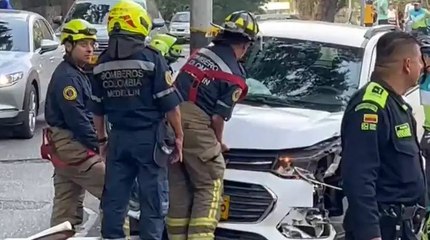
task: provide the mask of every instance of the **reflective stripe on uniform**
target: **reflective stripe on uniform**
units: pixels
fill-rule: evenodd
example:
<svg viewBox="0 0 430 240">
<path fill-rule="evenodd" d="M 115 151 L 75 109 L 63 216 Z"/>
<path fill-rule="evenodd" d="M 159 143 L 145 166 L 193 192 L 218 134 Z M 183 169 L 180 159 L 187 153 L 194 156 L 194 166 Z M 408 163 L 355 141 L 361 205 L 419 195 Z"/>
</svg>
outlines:
<svg viewBox="0 0 430 240">
<path fill-rule="evenodd" d="M 208 218 L 211 219 L 216 219 L 217 214 L 219 209 L 221 205 L 220 203 L 221 197 L 221 188 L 222 184 L 221 179 L 216 179 L 218 180 L 214 180 L 214 186 L 212 194 L 212 198 L 211 205 L 209 212 Z"/>
<path fill-rule="evenodd" d="M 99 103 L 103 102 L 102 101 L 102 99 L 94 95 L 91 95 L 91 99 L 96 102 Z"/>
<path fill-rule="evenodd" d="M 168 234 L 168 239 L 171 240 L 186 240 L 188 239 L 186 234 Z"/>
<path fill-rule="evenodd" d="M 194 227 L 203 226 L 207 226 L 216 228 L 218 223 L 218 220 L 215 218 L 192 218 L 190 221 L 189 226 Z"/>
<path fill-rule="evenodd" d="M 211 240 L 215 238 L 214 233 L 199 233 L 195 234 L 188 234 L 188 240 Z"/>
<path fill-rule="evenodd" d="M 119 70 L 130 69 L 142 69 L 148 71 L 154 71 L 156 65 L 152 62 L 140 60 L 116 60 L 118 61 L 114 61 L 103 63 L 102 63 L 96 66 L 93 71 L 94 74 L 98 74 L 105 71 Z"/>
<path fill-rule="evenodd" d="M 232 107 L 228 105 L 224 102 L 220 100 L 217 100 L 216 104 L 217 102 L 217 104 L 222 106 L 226 108 L 230 108 Z"/>
<path fill-rule="evenodd" d="M 210 50 L 206 48 L 202 48 L 199 52 L 201 54 L 209 58 L 219 66 L 221 71 L 232 74 L 232 72 L 230 68 L 217 54 Z"/>
<path fill-rule="evenodd" d="M 179 227 L 188 226 L 190 219 L 186 218 L 175 218 L 167 217 L 166 219 L 166 223 L 168 226 L 175 227 Z"/>
<path fill-rule="evenodd" d="M 175 90 L 172 86 L 171 88 L 169 88 L 165 90 L 159 92 L 153 95 L 153 97 L 154 99 L 161 98 L 165 96 L 174 92 L 175 92 Z"/>
</svg>

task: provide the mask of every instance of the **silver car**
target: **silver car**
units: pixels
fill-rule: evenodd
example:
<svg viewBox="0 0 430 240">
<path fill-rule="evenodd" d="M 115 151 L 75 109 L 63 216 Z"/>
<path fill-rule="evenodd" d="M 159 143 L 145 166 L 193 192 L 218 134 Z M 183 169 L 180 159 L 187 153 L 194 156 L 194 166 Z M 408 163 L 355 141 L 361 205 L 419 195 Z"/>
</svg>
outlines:
<svg viewBox="0 0 430 240">
<path fill-rule="evenodd" d="M 15 10 L 0 10 L 0 124 L 1 132 L 11 131 L 14 137 L 29 139 L 33 137 L 35 129 L 37 115 L 43 110 L 48 83 L 55 68 L 62 60 L 64 53 L 51 27 L 43 17 L 35 13 Z"/>
<path fill-rule="evenodd" d="M 189 40 L 190 38 L 190 12 L 186 11 L 184 12 L 177 12 L 172 18 L 170 22 L 169 29 L 170 34 L 183 39 L 185 40 Z"/>
</svg>

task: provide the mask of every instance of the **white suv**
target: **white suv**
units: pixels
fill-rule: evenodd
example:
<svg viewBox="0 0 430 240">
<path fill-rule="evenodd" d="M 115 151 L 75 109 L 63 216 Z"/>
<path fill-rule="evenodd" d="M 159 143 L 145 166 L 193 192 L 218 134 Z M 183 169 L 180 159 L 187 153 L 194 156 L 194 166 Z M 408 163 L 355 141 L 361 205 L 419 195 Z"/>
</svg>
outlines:
<svg viewBox="0 0 430 240">
<path fill-rule="evenodd" d="M 222 220 L 216 233 L 216 240 L 236 239 L 263 240 L 308 239 L 328 239 L 341 238 L 343 211 L 346 205 L 341 191 L 310 183 L 310 179 L 334 185 L 338 185 L 339 177 L 334 173 L 340 160 L 339 154 L 340 150 L 339 138 L 341 121 L 346 104 L 352 94 L 369 80 L 374 67 L 377 41 L 385 33 L 395 29 L 391 26 L 379 26 L 371 28 L 340 24 L 311 21 L 267 19 L 259 23 L 263 39 L 254 45 L 245 62 L 245 67 L 248 71 L 248 83 L 250 90 L 246 99 L 235 107 L 232 119 L 227 123 L 224 138 L 231 150 L 225 155 L 227 166 L 225 177 L 224 202 L 222 209 Z M 416 87 L 404 96 L 412 106 L 419 125 L 423 123 L 423 111 L 419 104 L 419 94 Z"/>
</svg>

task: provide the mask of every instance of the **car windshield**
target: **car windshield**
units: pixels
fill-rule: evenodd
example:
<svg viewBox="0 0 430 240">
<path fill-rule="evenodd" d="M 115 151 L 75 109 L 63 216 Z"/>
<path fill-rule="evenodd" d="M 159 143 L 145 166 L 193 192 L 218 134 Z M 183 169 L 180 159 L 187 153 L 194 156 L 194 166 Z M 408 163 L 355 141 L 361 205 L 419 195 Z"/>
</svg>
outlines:
<svg viewBox="0 0 430 240">
<path fill-rule="evenodd" d="M 190 13 L 176 13 L 172 18 L 171 22 L 190 22 Z"/>
<path fill-rule="evenodd" d="M 335 112 L 344 110 L 346 103 L 354 92 L 358 89 L 363 55 L 363 49 L 352 47 L 336 45 L 318 42 L 283 38 L 265 37 L 262 41 L 255 44 L 244 58 L 244 66 L 247 71 L 247 82 L 250 90 L 244 102 L 277 106 L 283 106 L 313 109 Z"/>
<path fill-rule="evenodd" d="M 82 2 L 77 2 L 71 9 L 68 14 L 66 18 L 66 22 L 67 22 L 73 19 L 83 19 L 93 24 L 103 24 L 103 25 L 107 24 L 109 9 L 118 1 L 84 1 Z M 146 8 L 145 1 L 135 1 L 145 8 Z"/>
<path fill-rule="evenodd" d="M 0 16 L 0 51 L 14 51 L 29 52 L 29 45 L 28 26 L 26 20 L 16 19 L 10 16 Z"/>
</svg>

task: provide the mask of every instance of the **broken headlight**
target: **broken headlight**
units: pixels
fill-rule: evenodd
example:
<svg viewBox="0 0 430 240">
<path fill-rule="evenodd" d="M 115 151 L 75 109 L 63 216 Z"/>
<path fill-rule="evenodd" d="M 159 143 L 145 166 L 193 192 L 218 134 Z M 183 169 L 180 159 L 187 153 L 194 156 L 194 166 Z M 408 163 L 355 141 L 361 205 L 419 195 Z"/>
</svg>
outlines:
<svg viewBox="0 0 430 240">
<path fill-rule="evenodd" d="M 327 212 L 319 209 L 311 208 L 292 208 L 290 211 L 278 225 L 277 228 L 286 238 L 299 239 L 305 239 L 326 238 L 333 234 L 332 231 L 334 231 L 328 219 Z"/>
<path fill-rule="evenodd" d="M 295 170 L 295 168 L 304 170 L 309 173 L 314 174 L 316 178 L 320 180 L 328 175 L 333 174 L 339 163 L 338 158 L 340 151 L 340 142 L 339 138 L 335 138 L 317 144 L 307 148 L 299 149 L 290 151 L 287 153 L 279 155 L 277 160 L 273 166 L 272 172 L 280 177 L 296 179 L 301 177 Z"/>
</svg>

